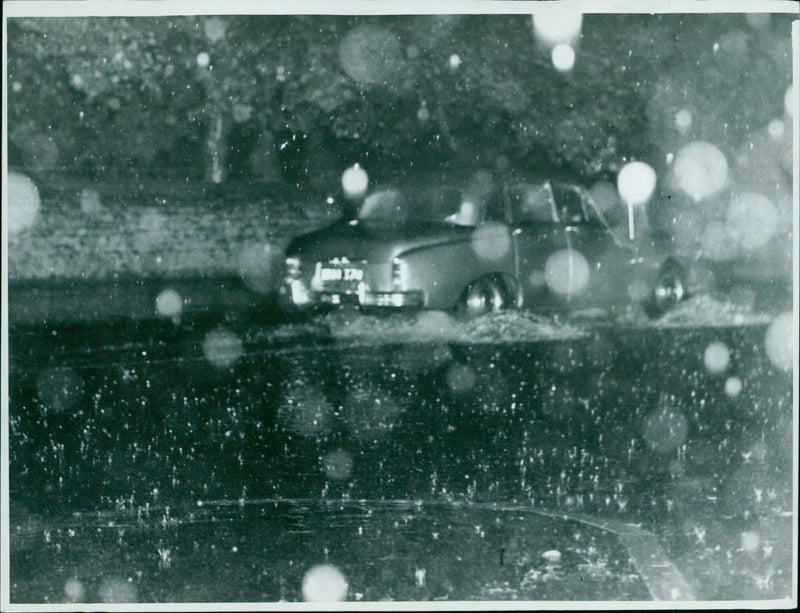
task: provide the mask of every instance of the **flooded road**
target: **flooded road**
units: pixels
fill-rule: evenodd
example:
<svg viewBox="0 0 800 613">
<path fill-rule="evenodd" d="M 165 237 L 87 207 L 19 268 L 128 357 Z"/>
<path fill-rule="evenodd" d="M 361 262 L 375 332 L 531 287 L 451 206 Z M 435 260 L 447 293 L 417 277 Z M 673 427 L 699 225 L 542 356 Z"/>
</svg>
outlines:
<svg viewBox="0 0 800 613">
<path fill-rule="evenodd" d="M 792 392 L 790 376 L 772 365 L 765 349 L 766 323 L 709 327 L 645 327 L 537 321 L 540 340 L 470 342 L 440 335 L 426 341 L 402 331 L 407 341 L 341 333 L 343 329 L 369 331 L 370 319 L 324 333 L 322 325 L 262 326 L 253 321 L 206 321 L 19 328 L 10 334 L 10 468 L 12 599 L 29 602 L 103 599 L 104 581 L 118 580 L 113 597 L 128 602 L 302 600 L 301 577 L 312 566 L 331 563 L 348 577 L 347 599 L 531 599 L 580 600 L 649 599 L 653 591 L 609 532 L 541 516 L 521 522 L 509 507 L 621 522 L 655 534 L 664 553 L 684 576 L 695 597 L 705 600 L 783 598 L 791 592 L 791 516 Z M 575 531 L 592 532 L 606 563 L 616 569 L 606 579 L 571 573 L 591 557 Z M 560 554 L 553 581 L 533 581 L 547 572 L 546 551 Z M 515 548 L 519 564 L 512 573 L 498 558 Z M 195 576 L 197 567 L 221 569 L 229 579 Z M 78 598 L 65 587 L 72 577 L 91 592 Z M 454 568 L 447 555 L 464 559 Z M 293 530 L 293 517 L 307 528 Z"/>
</svg>

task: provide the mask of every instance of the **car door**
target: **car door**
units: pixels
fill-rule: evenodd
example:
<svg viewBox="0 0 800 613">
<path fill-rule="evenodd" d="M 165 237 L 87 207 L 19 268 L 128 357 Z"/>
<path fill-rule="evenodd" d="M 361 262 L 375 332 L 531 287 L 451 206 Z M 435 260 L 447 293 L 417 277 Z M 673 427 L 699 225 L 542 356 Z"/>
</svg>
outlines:
<svg viewBox="0 0 800 613">
<path fill-rule="evenodd" d="M 560 298 L 548 288 L 545 275 L 546 264 L 551 254 L 558 250 L 563 242 L 563 232 L 559 226 L 550 182 L 536 183 L 519 182 L 506 187 L 505 193 L 510 221 L 510 226 L 515 258 L 515 274 L 522 288 L 523 307 L 537 311 L 548 310 L 560 307 Z"/>
<path fill-rule="evenodd" d="M 573 184 L 562 183 L 553 185 L 552 189 L 560 236 L 557 244 L 560 257 L 548 270 L 551 284 L 562 288 L 559 294 L 571 310 L 594 309 L 611 310 L 627 305 L 634 285 L 635 253 L 631 246 L 614 234 L 613 229 L 604 222 L 587 200 L 591 197 L 582 187 Z"/>
</svg>

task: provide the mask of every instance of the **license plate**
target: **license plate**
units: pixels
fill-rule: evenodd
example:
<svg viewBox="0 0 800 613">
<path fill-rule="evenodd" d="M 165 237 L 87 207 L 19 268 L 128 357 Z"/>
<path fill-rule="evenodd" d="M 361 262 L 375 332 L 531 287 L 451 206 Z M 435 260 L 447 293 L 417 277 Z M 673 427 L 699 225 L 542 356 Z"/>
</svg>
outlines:
<svg viewBox="0 0 800 613">
<path fill-rule="evenodd" d="M 348 281 L 357 282 L 363 280 L 363 270 L 358 268 L 336 267 L 337 268 L 326 267 L 320 268 L 320 279 L 324 282 Z"/>
</svg>

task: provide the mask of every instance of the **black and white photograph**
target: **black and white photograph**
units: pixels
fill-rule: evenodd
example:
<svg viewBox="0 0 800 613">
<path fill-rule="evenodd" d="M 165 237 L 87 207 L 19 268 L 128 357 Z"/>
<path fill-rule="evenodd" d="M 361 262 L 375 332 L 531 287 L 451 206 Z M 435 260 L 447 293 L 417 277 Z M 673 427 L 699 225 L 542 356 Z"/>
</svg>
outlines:
<svg viewBox="0 0 800 613">
<path fill-rule="evenodd" d="M 0 475 L 0 608 L 4 611 L 291 610 L 715 608 L 788 609 L 797 607 L 798 291 L 800 4 L 788 1 L 453 1 L 165 2 L 15 0 L 3 3 L 2 240 L 2 471 Z"/>
</svg>

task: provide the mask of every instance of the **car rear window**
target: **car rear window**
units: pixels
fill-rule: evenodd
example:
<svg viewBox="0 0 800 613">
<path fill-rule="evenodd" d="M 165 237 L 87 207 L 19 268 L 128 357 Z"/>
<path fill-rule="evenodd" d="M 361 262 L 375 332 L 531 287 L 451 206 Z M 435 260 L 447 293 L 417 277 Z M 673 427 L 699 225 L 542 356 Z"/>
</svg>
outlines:
<svg viewBox="0 0 800 613">
<path fill-rule="evenodd" d="M 391 223 L 402 223 L 419 221 L 430 222 L 453 221 L 459 219 L 459 213 L 465 200 L 477 205 L 478 211 L 475 218 L 464 221 L 464 225 L 471 225 L 474 220 L 479 220 L 481 215 L 480 208 L 481 203 L 473 196 L 456 188 L 441 187 L 429 189 L 413 189 L 381 188 L 374 191 L 366 197 L 360 208 L 358 215 L 358 219 Z"/>
</svg>

